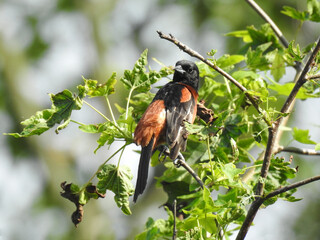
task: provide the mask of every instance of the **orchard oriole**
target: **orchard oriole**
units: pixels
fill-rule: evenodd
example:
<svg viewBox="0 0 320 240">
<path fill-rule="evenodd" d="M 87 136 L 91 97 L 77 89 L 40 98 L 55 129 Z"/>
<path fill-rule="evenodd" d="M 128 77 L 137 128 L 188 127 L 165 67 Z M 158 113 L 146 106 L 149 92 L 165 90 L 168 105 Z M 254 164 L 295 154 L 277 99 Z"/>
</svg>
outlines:
<svg viewBox="0 0 320 240">
<path fill-rule="evenodd" d="M 184 120 L 192 124 L 196 118 L 199 78 L 199 70 L 195 63 L 185 60 L 181 60 L 176 63 L 174 70 L 173 81 L 166 84 L 159 90 L 138 123 L 134 133 L 134 142 L 142 147 L 138 171 L 137 181 L 134 196 L 134 202 L 136 202 L 139 195 L 143 193 L 147 183 L 148 172 L 150 159 L 152 155 L 157 149 L 161 145 L 166 143 L 170 150 L 169 156 L 172 160 L 176 160 L 181 151 L 185 151 L 186 147 L 187 139 L 188 134 L 184 126 Z"/>
</svg>

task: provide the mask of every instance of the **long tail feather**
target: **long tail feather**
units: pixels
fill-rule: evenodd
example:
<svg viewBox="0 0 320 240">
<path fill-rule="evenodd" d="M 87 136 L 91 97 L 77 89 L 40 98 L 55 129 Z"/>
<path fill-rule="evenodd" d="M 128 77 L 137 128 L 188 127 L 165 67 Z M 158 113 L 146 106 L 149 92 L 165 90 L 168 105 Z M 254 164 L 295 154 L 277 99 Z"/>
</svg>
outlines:
<svg viewBox="0 0 320 240">
<path fill-rule="evenodd" d="M 154 142 L 154 137 L 153 137 L 147 146 L 143 147 L 142 148 L 139 165 L 138 169 L 138 173 L 135 191 L 133 201 L 136 202 L 139 195 L 143 193 L 147 184 L 148 173 L 149 167 L 150 159 L 152 155 L 152 149 Z"/>
</svg>

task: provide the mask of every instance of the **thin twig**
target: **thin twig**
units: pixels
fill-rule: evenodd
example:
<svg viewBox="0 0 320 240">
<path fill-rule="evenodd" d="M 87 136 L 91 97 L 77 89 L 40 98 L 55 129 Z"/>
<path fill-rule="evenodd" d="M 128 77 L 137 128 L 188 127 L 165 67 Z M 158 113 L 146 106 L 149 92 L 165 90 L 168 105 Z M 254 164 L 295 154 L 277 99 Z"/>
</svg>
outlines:
<svg viewBox="0 0 320 240">
<path fill-rule="evenodd" d="M 320 155 L 320 151 L 317 151 L 313 149 L 309 149 L 293 147 L 289 147 L 279 146 L 277 150 L 273 153 L 276 154 L 280 152 L 287 152 L 299 154 L 304 155 Z"/>
<path fill-rule="evenodd" d="M 320 79 L 320 74 L 316 74 L 314 75 L 306 76 L 305 80 L 306 79 L 307 80 Z"/>
<path fill-rule="evenodd" d="M 316 176 L 294 183 L 289 185 L 278 189 L 273 192 L 269 193 L 268 195 L 263 198 L 264 201 L 270 198 L 280 194 L 299 187 L 310 183 L 316 181 L 320 180 L 320 176 Z"/>
<path fill-rule="evenodd" d="M 261 111 L 256 98 L 248 92 L 246 88 L 229 74 L 220 68 L 211 61 L 205 58 L 200 54 L 183 43 L 181 42 L 171 34 L 167 35 L 162 33 L 161 31 L 157 31 L 157 34 L 158 32 L 160 38 L 165 39 L 173 43 L 178 46 L 181 50 L 185 52 L 191 56 L 196 58 L 200 60 L 219 73 L 230 81 L 243 92 L 248 99 L 252 104 L 254 106 L 258 113 L 262 115 L 264 120 L 267 124 L 269 126 L 271 126 L 271 122 L 263 111 Z"/>
<path fill-rule="evenodd" d="M 191 167 L 187 164 L 185 160 L 181 159 L 178 159 L 177 162 L 178 166 L 181 166 L 186 169 L 199 184 L 203 190 L 204 186 L 204 185 L 202 181 Z"/>
<path fill-rule="evenodd" d="M 176 230 L 176 213 L 177 215 L 176 211 L 177 203 L 176 198 L 173 203 L 173 219 L 174 217 L 173 226 L 173 235 L 172 239 L 175 240 L 176 240 L 177 231 Z"/>
</svg>

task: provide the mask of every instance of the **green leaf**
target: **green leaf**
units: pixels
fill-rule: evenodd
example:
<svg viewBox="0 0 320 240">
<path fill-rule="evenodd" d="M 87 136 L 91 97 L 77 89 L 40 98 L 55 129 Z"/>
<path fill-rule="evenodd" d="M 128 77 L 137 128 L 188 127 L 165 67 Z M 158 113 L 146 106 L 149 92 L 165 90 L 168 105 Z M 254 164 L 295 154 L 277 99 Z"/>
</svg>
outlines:
<svg viewBox="0 0 320 240">
<path fill-rule="evenodd" d="M 228 55 L 226 54 L 221 57 L 216 61 L 216 65 L 223 69 L 226 69 L 224 68 L 229 67 L 241 62 L 242 61 L 246 58 L 242 55 Z"/>
<path fill-rule="evenodd" d="M 21 133 L 11 133 L 7 134 L 17 138 L 24 137 L 28 137 L 34 135 L 39 135 L 43 133 L 54 126 L 55 124 L 59 124 L 63 121 L 65 122 L 56 128 L 56 134 L 60 130 L 64 128 L 68 125 L 70 121 L 71 113 L 74 110 L 80 110 L 82 106 L 82 100 L 79 96 L 74 96 L 69 90 L 65 90 L 61 92 L 56 94 L 49 94 L 51 99 L 52 103 L 51 109 L 47 109 L 40 111 L 36 112 L 36 114 L 27 119 L 20 123 L 25 126 Z"/>
<path fill-rule="evenodd" d="M 221 167 L 221 171 L 223 172 L 225 177 L 231 182 L 236 178 L 240 176 L 238 175 L 244 173 L 244 171 L 245 170 L 236 168 L 236 166 L 232 163 L 227 163 L 229 164 L 224 164 L 219 167 Z"/>
<path fill-rule="evenodd" d="M 316 144 L 316 142 L 315 142 L 311 140 L 310 141 L 309 130 L 305 130 L 299 129 L 295 127 L 293 129 L 293 138 L 297 141 L 301 143 L 308 144 Z"/>
<path fill-rule="evenodd" d="M 282 11 L 281 12 L 281 13 L 290 17 L 294 19 L 302 21 L 302 22 L 308 20 L 309 18 L 309 13 L 305 11 L 303 12 L 301 12 L 297 10 L 296 9 L 289 6 L 284 6 Z"/>
<path fill-rule="evenodd" d="M 217 228 L 215 220 L 216 220 L 217 216 L 211 213 L 207 213 L 209 214 L 205 214 L 198 216 L 193 216 L 188 218 L 182 222 L 178 224 L 177 228 L 178 226 L 179 231 L 182 231 L 187 232 L 196 227 L 200 226 L 208 232 L 212 234 L 213 234 L 217 232 Z"/>
<path fill-rule="evenodd" d="M 264 53 L 272 44 L 273 43 L 269 42 L 261 45 L 254 50 L 253 51 L 250 47 L 246 55 L 246 61 L 249 68 L 252 69 L 268 70 L 269 68 L 269 62 Z"/>
<path fill-rule="evenodd" d="M 128 90 L 134 89 L 140 92 L 146 92 L 151 89 L 151 85 L 161 79 L 161 74 L 155 71 L 149 71 L 148 73 L 146 72 L 147 58 L 147 54 L 148 50 L 146 49 L 141 55 L 140 57 L 135 64 L 133 70 L 126 70 L 124 71 L 124 75 L 120 80 Z"/>
<path fill-rule="evenodd" d="M 305 55 L 301 53 L 299 44 L 296 45 L 296 47 L 294 47 L 295 42 L 294 40 L 290 42 L 288 47 L 288 51 L 291 56 L 292 56 L 295 61 L 299 61 L 303 60 L 303 59 Z"/>
<path fill-rule="evenodd" d="M 315 147 L 315 151 L 320 151 L 320 143 L 317 143 Z"/>
<path fill-rule="evenodd" d="M 94 80 L 90 80 L 83 78 L 85 85 L 86 92 L 90 97 L 107 96 L 114 93 L 115 92 L 114 87 L 116 83 L 116 74 L 114 71 L 113 73 L 109 79 L 103 84 L 98 84 L 98 81 Z"/>
<path fill-rule="evenodd" d="M 242 38 L 243 42 L 247 42 L 246 43 L 252 42 L 252 39 L 250 35 L 247 30 L 241 30 L 237 31 L 234 31 L 226 34 L 226 36 L 230 36 L 240 38 Z"/>
<path fill-rule="evenodd" d="M 271 72 L 272 76 L 274 77 L 275 81 L 279 81 L 285 73 L 285 62 L 282 54 L 277 51 L 276 52 L 275 57 L 272 63 Z"/>
<path fill-rule="evenodd" d="M 261 76 L 255 72 L 251 71 L 247 71 L 239 70 L 240 71 L 236 71 L 232 73 L 232 76 L 237 80 L 245 79 L 249 78 L 253 80 L 255 80 L 259 78 L 261 78 Z"/>
<path fill-rule="evenodd" d="M 276 49 L 283 49 L 283 48 L 279 43 L 279 41 L 269 24 L 264 24 L 259 28 L 261 29 L 257 29 L 253 26 L 246 27 L 249 34 L 252 39 L 252 42 L 248 44 L 248 46 L 255 50 L 259 47 L 265 45 L 263 44 L 271 43 L 270 48 L 269 50 L 272 51 Z M 268 49 L 260 49 L 264 51 Z"/>
<path fill-rule="evenodd" d="M 126 166 L 120 166 L 118 167 L 114 165 L 110 164 L 105 164 L 101 169 L 97 176 L 99 180 L 97 187 L 99 192 L 104 193 L 108 190 L 112 191 L 115 194 L 114 199 L 118 207 L 121 208 L 122 212 L 127 215 L 131 215 L 131 211 L 129 205 L 129 197 L 133 195 L 134 191 L 133 185 L 132 185 L 131 181 L 133 177 L 131 173 L 130 168 Z"/>
<path fill-rule="evenodd" d="M 280 84 L 274 83 L 276 84 L 270 85 L 269 84 L 268 88 L 275 91 L 280 95 L 289 96 L 295 84 L 296 83 L 286 83 L 282 85 Z M 316 97 L 316 95 L 310 94 L 306 88 L 302 87 L 298 92 L 296 96 L 297 99 L 305 100 L 305 99 L 313 97 Z"/>
<path fill-rule="evenodd" d="M 310 15 L 310 20 L 316 22 L 320 22 L 320 2 L 317 0 L 308 0 L 307 3 L 307 10 Z"/>
<path fill-rule="evenodd" d="M 166 239 L 171 239 L 172 235 L 172 220 L 169 220 L 159 219 L 155 221 L 151 218 L 149 217 L 147 222 L 146 225 L 146 230 L 133 238 L 136 240 L 147 240 Z M 169 210 L 166 208 L 168 214 Z"/>
<path fill-rule="evenodd" d="M 96 153 L 98 149 L 105 145 L 106 144 L 111 145 L 115 140 L 116 139 L 122 139 L 126 138 L 126 136 L 122 131 L 117 128 L 113 122 L 106 122 L 98 126 L 97 133 L 101 133 L 101 134 L 98 140 L 97 139 L 98 146 L 94 151 L 94 153 Z M 90 128 L 91 127 L 87 127 L 87 130 L 92 130 L 94 131 L 94 127 Z M 84 130 L 82 129 L 84 128 L 80 127 L 81 130 Z"/>
</svg>

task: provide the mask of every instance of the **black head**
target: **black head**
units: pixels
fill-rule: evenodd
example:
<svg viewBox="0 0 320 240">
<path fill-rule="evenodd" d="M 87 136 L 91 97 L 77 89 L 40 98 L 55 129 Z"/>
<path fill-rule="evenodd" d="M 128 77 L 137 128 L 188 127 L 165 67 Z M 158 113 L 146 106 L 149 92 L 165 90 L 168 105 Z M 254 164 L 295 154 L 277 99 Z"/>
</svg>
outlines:
<svg viewBox="0 0 320 240">
<path fill-rule="evenodd" d="M 194 62 L 186 60 L 181 60 L 177 62 L 174 69 L 175 69 L 174 75 L 173 78 L 173 82 L 181 82 L 191 86 L 196 90 L 198 90 L 199 82 L 199 71 L 197 66 Z"/>
</svg>

